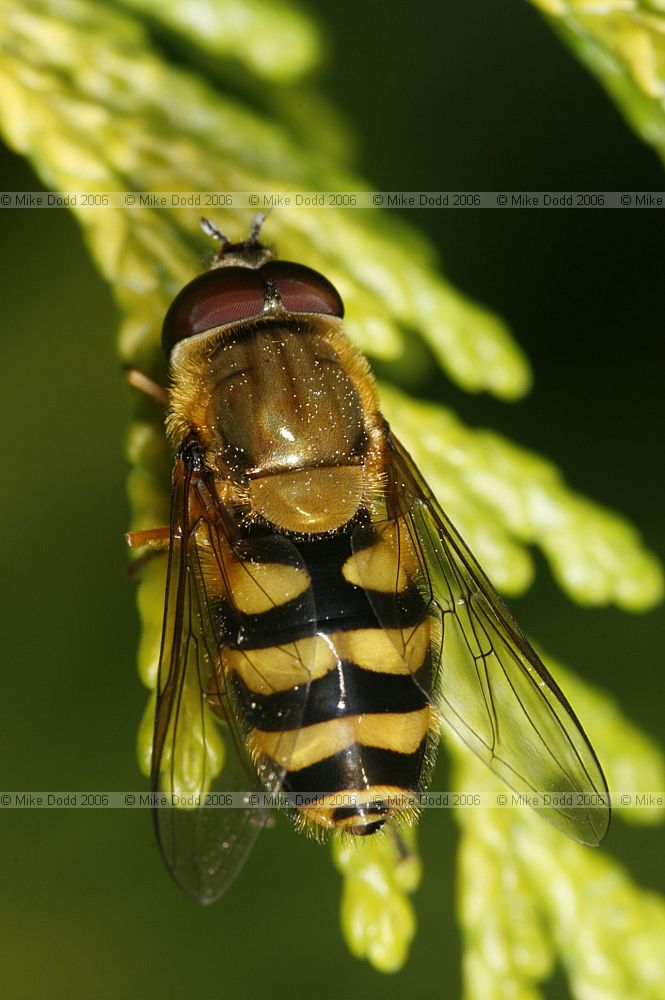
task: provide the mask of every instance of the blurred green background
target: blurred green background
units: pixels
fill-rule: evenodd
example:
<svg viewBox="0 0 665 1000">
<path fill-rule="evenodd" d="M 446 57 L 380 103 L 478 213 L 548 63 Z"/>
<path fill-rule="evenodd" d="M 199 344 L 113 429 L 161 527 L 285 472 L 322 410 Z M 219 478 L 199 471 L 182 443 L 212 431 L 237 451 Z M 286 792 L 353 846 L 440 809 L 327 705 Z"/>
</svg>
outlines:
<svg viewBox="0 0 665 1000">
<path fill-rule="evenodd" d="M 135 731 L 146 700 L 134 668 L 138 629 L 123 540 L 127 519 L 122 448 L 131 405 L 113 349 L 118 315 L 110 294 L 90 264 L 77 226 L 64 211 L 3 211 L 2 278 L 4 324 L 0 371 L 4 434 L 3 566 L 2 595 L 4 630 L 0 787 L 13 790 L 144 789 L 134 755 Z M 416 898 L 419 932 L 404 972 L 385 978 L 348 956 L 338 928 L 339 880 L 324 849 L 296 835 L 284 820 L 263 835 L 246 869 L 221 904 L 205 910 L 181 896 L 161 866 L 147 811 L 10 811 L 2 813 L 0 980 L 11 998 L 286 997 L 305 989 L 321 998 L 380 991 L 385 998 L 460 995 L 458 934 L 455 922 L 455 825 L 449 813 L 429 811 L 419 827 L 427 877 Z M 664 553 L 662 427 L 663 397 L 663 224 L 658 211 L 429 211 L 405 214 L 433 240 L 453 283 L 506 318 L 533 363 L 536 385 L 527 400 L 513 405 L 467 395 L 435 376 L 422 391 L 452 406 L 471 424 L 492 427 L 556 460 L 574 487 L 632 518 L 655 550 Z M 597 84 L 579 67 L 532 9 L 500 0 L 406 10 L 401 2 L 309 4 L 326 26 L 331 55 L 321 83 L 358 135 L 358 165 L 378 190 L 660 190 L 663 172 L 654 153 L 635 138 Z M 537 583 L 527 597 L 510 603 L 529 635 L 588 679 L 613 691 L 628 716 L 663 743 L 663 609 L 641 616 L 575 607 L 558 591 L 541 559 Z M 616 821 L 606 844 L 643 884 L 665 891 L 662 829 L 631 829 Z M 22 161 L 3 148 L 0 157 L 3 189 L 38 190 L 41 184 Z M 558 978 L 545 989 L 551 998 L 567 995 Z M 443 753 L 435 783 L 447 786 Z"/>
</svg>

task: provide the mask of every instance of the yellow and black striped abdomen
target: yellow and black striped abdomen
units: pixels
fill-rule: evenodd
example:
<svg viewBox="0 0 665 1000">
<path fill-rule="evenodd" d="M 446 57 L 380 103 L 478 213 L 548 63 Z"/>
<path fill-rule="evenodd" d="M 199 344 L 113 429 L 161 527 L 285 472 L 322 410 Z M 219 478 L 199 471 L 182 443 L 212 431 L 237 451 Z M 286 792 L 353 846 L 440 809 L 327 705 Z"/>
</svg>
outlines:
<svg viewBox="0 0 665 1000">
<path fill-rule="evenodd" d="M 284 601 L 249 616 L 241 643 L 227 644 L 222 655 L 224 672 L 247 728 L 249 745 L 255 757 L 268 757 L 285 769 L 284 790 L 306 797 L 300 813 L 304 821 L 325 827 L 340 827 L 356 834 L 374 833 L 396 809 L 394 800 L 421 788 L 433 720 L 430 708 L 432 625 L 414 581 L 405 576 L 397 592 L 394 573 L 384 580 L 374 580 L 372 591 L 354 582 L 361 553 L 351 553 L 351 530 L 326 538 L 316 538 L 296 544 L 302 559 L 302 584 L 295 596 L 285 587 Z M 275 563 L 264 571 L 273 578 L 272 595 L 277 592 L 285 567 Z M 307 664 L 307 690 L 303 699 L 303 664 Z"/>
</svg>

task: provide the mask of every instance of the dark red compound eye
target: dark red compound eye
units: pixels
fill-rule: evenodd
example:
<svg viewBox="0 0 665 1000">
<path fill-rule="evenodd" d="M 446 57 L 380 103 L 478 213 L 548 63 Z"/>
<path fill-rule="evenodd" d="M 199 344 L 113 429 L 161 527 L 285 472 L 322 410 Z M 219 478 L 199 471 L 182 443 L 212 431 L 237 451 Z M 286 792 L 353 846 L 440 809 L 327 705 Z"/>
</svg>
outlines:
<svg viewBox="0 0 665 1000">
<path fill-rule="evenodd" d="M 274 260 L 260 267 L 260 273 L 274 285 L 286 310 L 298 313 L 316 313 L 343 318 L 344 308 L 340 295 L 331 283 L 319 273 L 303 265 L 285 261 Z"/>
<path fill-rule="evenodd" d="M 162 346 L 167 358 L 177 343 L 204 331 L 262 314 L 264 307 L 264 281 L 259 271 L 244 267 L 225 267 L 208 271 L 200 275 L 183 288 L 175 298 L 165 317 L 162 330 Z"/>
<path fill-rule="evenodd" d="M 162 347 L 168 359 L 176 344 L 197 334 L 232 323 L 260 316 L 264 313 L 266 303 L 274 302 L 276 291 L 283 308 L 289 312 L 331 315 L 342 318 L 344 311 L 342 300 L 333 285 L 319 273 L 303 265 L 284 261 L 271 261 L 258 269 L 236 266 L 215 268 L 200 275 L 183 288 L 173 301 L 165 317 L 162 330 Z"/>
</svg>

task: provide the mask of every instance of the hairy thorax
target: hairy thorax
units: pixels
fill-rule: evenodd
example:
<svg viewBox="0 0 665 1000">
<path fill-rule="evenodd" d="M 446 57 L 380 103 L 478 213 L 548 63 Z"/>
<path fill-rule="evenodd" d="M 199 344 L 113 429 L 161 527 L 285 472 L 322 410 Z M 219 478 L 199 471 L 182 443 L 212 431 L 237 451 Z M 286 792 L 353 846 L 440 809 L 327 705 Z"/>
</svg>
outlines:
<svg viewBox="0 0 665 1000">
<path fill-rule="evenodd" d="M 379 468 L 382 434 L 372 379 L 366 363 L 337 327 L 337 320 L 330 319 L 306 324 L 256 324 L 234 332 L 229 338 L 214 336 L 183 346 L 183 355 L 174 366 L 175 384 L 172 396 L 171 427 L 180 434 L 184 424 L 199 437 L 217 477 L 220 498 L 233 505 L 245 520 L 263 520 L 286 532 L 311 534 L 333 531 L 347 523 L 380 486 Z"/>
</svg>

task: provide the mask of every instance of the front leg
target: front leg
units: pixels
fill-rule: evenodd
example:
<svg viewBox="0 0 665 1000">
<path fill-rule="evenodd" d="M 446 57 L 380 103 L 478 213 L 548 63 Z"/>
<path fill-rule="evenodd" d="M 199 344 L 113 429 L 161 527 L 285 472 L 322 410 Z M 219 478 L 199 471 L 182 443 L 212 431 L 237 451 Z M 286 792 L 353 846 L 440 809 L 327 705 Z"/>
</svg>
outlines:
<svg viewBox="0 0 665 1000">
<path fill-rule="evenodd" d="M 169 526 L 165 525 L 152 529 L 127 532 L 125 536 L 129 548 L 144 548 L 148 550 L 131 562 L 128 571 L 132 579 L 138 578 L 139 572 L 143 565 L 157 554 L 167 550 L 169 546 L 170 532 Z M 169 405 L 169 392 L 142 372 L 137 369 L 126 367 L 125 372 L 127 383 L 133 388 L 148 396 L 165 407 Z"/>
<path fill-rule="evenodd" d="M 147 549 L 143 553 L 132 560 L 129 565 L 127 571 L 131 580 L 139 580 L 141 568 L 156 556 L 168 551 L 170 536 L 169 526 L 165 525 L 158 528 L 126 532 L 125 537 L 128 546 L 133 549 L 138 548 Z"/>
<path fill-rule="evenodd" d="M 131 387 L 139 391 L 152 398 L 164 406 L 168 406 L 169 402 L 169 391 L 158 384 L 143 373 L 136 369 L 129 367 L 125 369 L 126 380 Z"/>
</svg>

